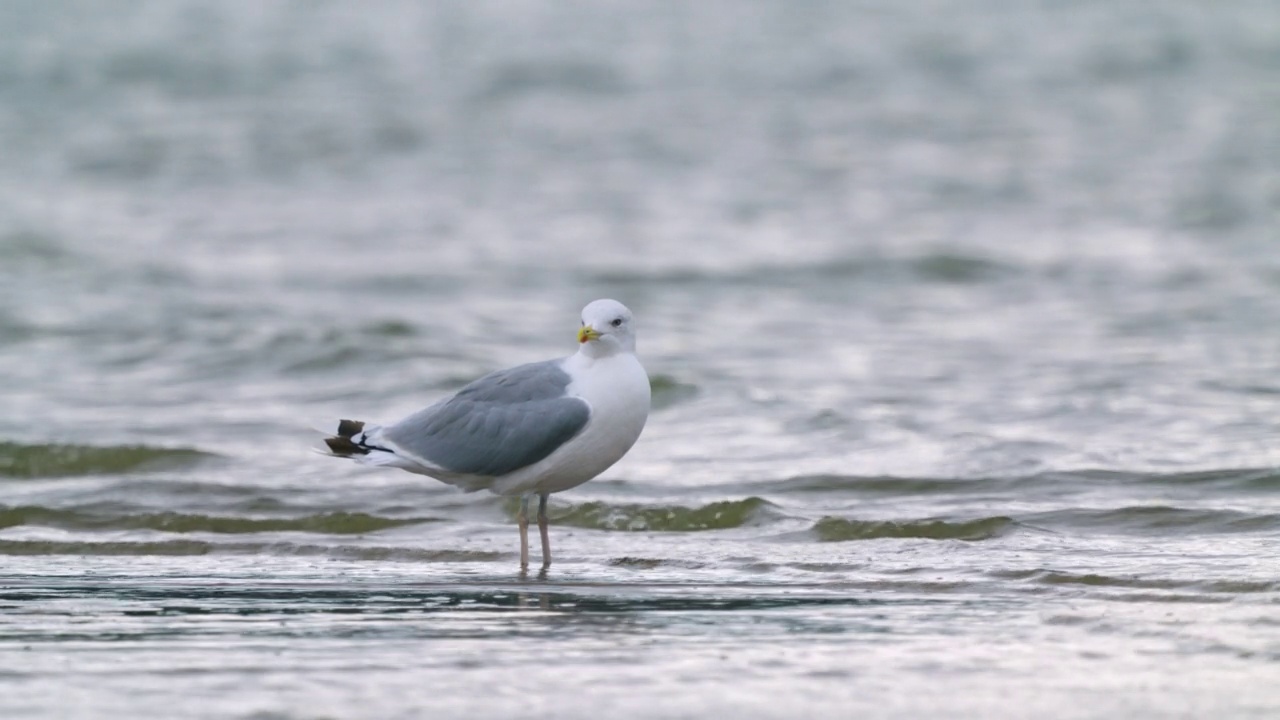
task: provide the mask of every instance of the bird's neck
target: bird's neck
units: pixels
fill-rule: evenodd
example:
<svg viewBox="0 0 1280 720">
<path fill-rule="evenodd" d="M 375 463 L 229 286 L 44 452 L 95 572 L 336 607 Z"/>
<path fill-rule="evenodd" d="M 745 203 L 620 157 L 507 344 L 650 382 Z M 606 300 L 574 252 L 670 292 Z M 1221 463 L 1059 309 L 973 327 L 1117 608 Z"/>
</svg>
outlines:
<svg viewBox="0 0 1280 720">
<path fill-rule="evenodd" d="M 577 355 L 589 362 L 600 361 L 632 352 L 624 348 L 604 346 L 597 343 L 589 342 L 581 345 L 578 351 Z"/>
</svg>

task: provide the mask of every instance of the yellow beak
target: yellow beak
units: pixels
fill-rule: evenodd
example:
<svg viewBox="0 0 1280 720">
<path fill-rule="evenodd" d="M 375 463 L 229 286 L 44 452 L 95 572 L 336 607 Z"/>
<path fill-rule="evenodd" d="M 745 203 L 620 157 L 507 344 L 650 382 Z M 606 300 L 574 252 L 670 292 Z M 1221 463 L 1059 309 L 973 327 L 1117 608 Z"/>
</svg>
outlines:
<svg viewBox="0 0 1280 720">
<path fill-rule="evenodd" d="M 579 328 L 577 337 L 580 343 L 585 343 L 590 340 L 596 340 L 602 335 L 590 325 L 585 325 Z"/>
</svg>

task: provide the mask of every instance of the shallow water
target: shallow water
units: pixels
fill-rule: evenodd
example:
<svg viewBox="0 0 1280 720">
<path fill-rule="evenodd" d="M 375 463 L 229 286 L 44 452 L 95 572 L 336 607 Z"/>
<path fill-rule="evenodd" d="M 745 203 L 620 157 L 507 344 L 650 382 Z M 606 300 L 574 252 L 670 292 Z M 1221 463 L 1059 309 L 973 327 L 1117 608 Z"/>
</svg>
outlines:
<svg viewBox="0 0 1280 720">
<path fill-rule="evenodd" d="M 1280 13 L 1272 3 L 1168 2 L 1140 13 L 1102 2 L 1007 7 L 993 3 L 462 3 L 270 4 L 235 0 L 210 7 L 194 2 L 4 4 L 0 13 L 0 718 L 142 718 L 681 717 L 1275 717 L 1280 711 L 1280 224 Z M 512 500 L 465 494 L 406 473 L 363 469 L 316 454 L 318 428 L 341 416 L 390 421 L 493 369 L 573 351 L 579 307 L 607 295 L 635 310 L 655 408 L 635 450 L 598 480 L 552 498 L 553 568 L 521 576 Z"/>
</svg>

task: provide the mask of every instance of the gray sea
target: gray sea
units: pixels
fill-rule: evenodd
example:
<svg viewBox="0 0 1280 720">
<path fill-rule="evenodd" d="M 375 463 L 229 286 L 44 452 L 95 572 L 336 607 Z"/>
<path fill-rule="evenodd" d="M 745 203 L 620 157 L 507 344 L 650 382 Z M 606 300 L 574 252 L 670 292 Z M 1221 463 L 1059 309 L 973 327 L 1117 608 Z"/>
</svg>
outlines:
<svg viewBox="0 0 1280 720">
<path fill-rule="evenodd" d="M 1128 2 L 894 0 L 335 2 L 14 0 L 0 4 L 0 717 L 278 720 L 440 718 L 1280 718 L 1280 7 L 1273 0 Z M 494 369 L 574 352 L 579 308 L 596 297 L 615 297 L 635 310 L 655 407 L 632 453 L 596 481 L 551 498 L 555 566 L 521 576 L 513 501 L 319 456 L 319 432 L 341 417 L 394 421 Z"/>
</svg>

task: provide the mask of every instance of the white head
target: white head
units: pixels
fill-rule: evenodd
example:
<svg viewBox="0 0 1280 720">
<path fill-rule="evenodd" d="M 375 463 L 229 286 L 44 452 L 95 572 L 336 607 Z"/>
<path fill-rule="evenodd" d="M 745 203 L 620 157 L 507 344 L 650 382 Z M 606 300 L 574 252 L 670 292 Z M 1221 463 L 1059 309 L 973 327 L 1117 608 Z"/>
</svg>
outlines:
<svg viewBox="0 0 1280 720">
<path fill-rule="evenodd" d="M 592 302 L 583 309 L 581 319 L 582 323 L 578 333 L 578 339 L 581 344 L 580 352 L 592 357 L 602 357 L 621 352 L 635 352 L 635 327 L 632 313 L 628 308 L 615 300 L 601 299 Z"/>
</svg>

